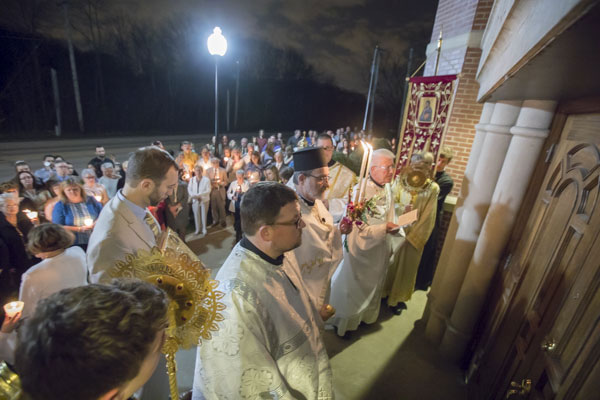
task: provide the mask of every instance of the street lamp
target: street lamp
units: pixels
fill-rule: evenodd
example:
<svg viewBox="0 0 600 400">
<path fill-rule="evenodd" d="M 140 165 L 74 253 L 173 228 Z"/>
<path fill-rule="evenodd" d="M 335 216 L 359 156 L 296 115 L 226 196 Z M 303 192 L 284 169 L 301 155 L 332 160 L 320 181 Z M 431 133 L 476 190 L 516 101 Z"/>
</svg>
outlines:
<svg viewBox="0 0 600 400">
<path fill-rule="evenodd" d="M 210 54 L 215 56 L 215 122 L 214 130 L 215 152 L 219 154 L 218 127 L 218 56 L 224 56 L 227 50 L 227 41 L 224 36 L 223 36 L 219 27 L 215 27 L 212 34 L 208 37 L 207 46 Z"/>
</svg>

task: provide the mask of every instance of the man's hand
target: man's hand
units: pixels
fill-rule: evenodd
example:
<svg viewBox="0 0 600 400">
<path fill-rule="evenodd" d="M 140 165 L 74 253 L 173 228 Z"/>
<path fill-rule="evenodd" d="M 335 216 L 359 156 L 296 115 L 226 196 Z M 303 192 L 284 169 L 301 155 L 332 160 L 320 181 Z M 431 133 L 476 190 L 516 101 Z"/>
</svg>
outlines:
<svg viewBox="0 0 600 400">
<path fill-rule="evenodd" d="M 387 222 L 386 229 L 386 233 L 394 234 L 398 232 L 400 230 L 400 226 L 391 222 Z"/>
<path fill-rule="evenodd" d="M 172 215 L 176 217 L 181 211 L 182 210 L 182 206 L 179 204 L 174 204 L 176 205 L 172 205 L 168 206 L 169 210 Z"/>
<path fill-rule="evenodd" d="M 413 210 L 413 206 L 410 202 L 409 204 L 405 206 L 404 211 L 404 213 L 407 213 Z"/>
<path fill-rule="evenodd" d="M 345 217 L 340 221 L 339 226 L 340 233 L 346 235 L 350 233 L 352 231 L 353 227 L 352 221 L 349 218 Z"/>
</svg>

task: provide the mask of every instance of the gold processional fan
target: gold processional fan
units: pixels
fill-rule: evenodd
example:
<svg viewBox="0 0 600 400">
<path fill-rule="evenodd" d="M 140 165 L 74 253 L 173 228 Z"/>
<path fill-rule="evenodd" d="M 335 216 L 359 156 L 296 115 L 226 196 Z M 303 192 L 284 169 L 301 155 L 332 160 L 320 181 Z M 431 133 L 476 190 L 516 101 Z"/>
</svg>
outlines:
<svg viewBox="0 0 600 400">
<path fill-rule="evenodd" d="M 149 251 L 141 250 L 134 254 L 127 255 L 124 261 L 117 262 L 111 273 L 111 278 L 137 278 L 153 284 L 164 290 L 170 300 L 167 313 L 168 319 L 167 337 L 162 352 L 166 355 L 171 399 L 175 400 L 179 397 L 176 377 L 175 354 L 179 348 L 188 348 L 199 344 L 200 339 L 211 340 L 211 332 L 218 330 L 217 322 L 223 321 L 222 313 L 226 306 L 219 301 L 225 294 L 216 290 L 219 281 L 210 280 L 210 272 L 180 238 L 172 230 L 167 229 L 158 241 L 159 245 Z"/>
<path fill-rule="evenodd" d="M 399 177 L 399 183 L 411 196 L 411 203 L 414 207 L 418 194 L 426 190 L 432 182 L 431 177 L 431 172 L 426 163 L 418 163 L 414 164 L 409 164 L 401 169 Z"/>
</svg>

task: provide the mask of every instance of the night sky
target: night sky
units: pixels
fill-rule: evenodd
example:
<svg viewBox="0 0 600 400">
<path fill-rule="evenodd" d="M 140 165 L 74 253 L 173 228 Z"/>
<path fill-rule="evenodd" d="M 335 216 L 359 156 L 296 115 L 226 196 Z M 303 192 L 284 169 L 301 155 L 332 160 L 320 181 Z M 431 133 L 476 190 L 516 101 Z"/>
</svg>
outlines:
<svg viewBox="0 0 600 400">
<path fill-rule="evenodd" d="M 214 1 L 180 0 L 169 1 L 161 0 L 136 0 L 124 2 L 127 9 L 135 11 L 139 18 L 158 19 L 173 15 L 184 14 L 194 19 L 209 35 L 213 25 L 220 25 L 225 35 L 260 37 L 278 46 L 290 46 L 302 53 L 317 70 L 333 76 L 337 85 L 360 92 L 366 91 L 365 77 L 368 73 L 374 46 L 378 44 L 389 51 L 389 56 L 405 61 L 409 46 L 415 47 L 415 55 L 424 59 L 425 46 L 430 40 L 433 23 L 438 2 L 434 0 L 409 1 L 389 0 L 298 0 L 291 1 L 275 0 L 236 0 Z M 236 43 L 230 41 L 229 46 L 234 47 Z"/>
<path fill-rule="evenodd" d="M 188 0 L 102 0 L 101 4 L 106 14 L 125 15 L 142 23 L 157 23 L 169 19 L 185 18 L 197 28 L 199 39 L 199 52 L 206 52 L 205 41 L 214 26 L 220 26 L 229 41 L 230 49 L 235 50 L 235 37 L 263 39 L 279 47 L 291 47 L 299 51 L 318 71 L 332 77 L 338 86 L 365 94 L 368 83 L 369 68 L 374 48 L 376 44 L 387 50 L 384 57 L 405 64 L 409 46 L 414 48 L 416 58 L 413 69 L 425 58 L 425 46 L 429 43 L 437 4 L 437 0 L 292 0 L 230 0 L 210 1 Z M 64 31 L 60 19 L 52 29 L 55 36 L 62 36 Z M 95 0 L 72 0 L 76 2 L 99 1 Z"/>
</svg>

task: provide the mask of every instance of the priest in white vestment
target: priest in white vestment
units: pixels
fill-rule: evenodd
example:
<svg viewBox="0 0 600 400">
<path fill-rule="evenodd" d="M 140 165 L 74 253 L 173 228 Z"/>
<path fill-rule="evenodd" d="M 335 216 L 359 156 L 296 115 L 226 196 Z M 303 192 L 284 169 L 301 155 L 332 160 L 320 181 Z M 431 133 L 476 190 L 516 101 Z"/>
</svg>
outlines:
<svg viewBox="0 0 600 400">
<path fill-rule="evenodd" d="M 347 167 L 332 159 L 334 150 L 333 139 L 327 134 L 320 134 L 317 139 L 317 146 L 323 149 L 327 158 L 327 165 L 329 168 L 329 190 L 325 192 L 324 199 L 335 223 L 338 223 L 345 214 L 349 193 L 354 185 L 356 178 L 356 174 Z"/>
<path fill-rule="evenodd" d="M 383 297 L 387 297 L 387 304 L 394 309 L 394 313 L 398 314 L 407 307 L 404 303 L 410 299 L 414 291 L 417 274 L 424 247 L 434 227 L 437 207 L 437 199 L 439 192 L 439 186 L 435 182 L 430 180 L 424 189 L 413 199 L 411 193 L 399 183 L 401 179 L 397 179 L 394 185 L 394 196 L 396 204 L 402 209 L 410 204 L 410 209 L 418 209 L 418 220 L 411 226 L 406 228 L 406 240 L 392 261 L 388 270 Z M 433 162 L 433 155 L 428 152 L 413 154 L 411 158 L 411 167 L 430 173 Z"/>
<path fill-rule="evenodd" d="M 365 200 L 377 196 L 377 215 L 369 216 L 366 223 L 360 229 L 356 228 L 346 237 L 348 249 L 344 249 L 343 260 L 332 277 L 330 303 L 336 310 L 336 314 L 327 322 L 337 327 L 337 334 L 342 336 L 348 331 L 356 330 L 361 322 L 374 323 L 379 315 L 381 296 L 390 258 L 403 242 L 403 230 L 393 222 L 395 219 L 394 202 L 389 184 L 394 175 L 394 154 L 385 148 L 373 151 L 373 159 L 369 178 L 366 185 Z"/>
<path fill-rule="evenodd" d="M 199 346 L 194 379 L 193 399 L 293 399 L 324 400 L 333 398 L 332 377 L 328 358 L 320 333 L 318 312 L 312 303 L 296 270 L 283 265 L 284 253 L 301 245 L 304 225 L 296 194 L 284 185 L 273 182 L 259 182 L 243 196 L 241 208 L 242 227 L 245 237 L 236 245 L 216 276 L 220 290 L 226 294 L 222 300 L 226 307 L 223 312 L 224 320 L 211 339 L 202 342 Z"/>
<path fill-rule="evenodd" d="M 324 319 L 329 318 L 332 311 L 329 305 L 329 290 L 331 278 L 342 258 L 342 233 L 322 201 L 324 194 L 328 188 L 329 170 L 327 166 L 328 161 L 324 149 L 316 147 L 298 150 L 293 154 L 296 171 L 293 178 L 296 192 L 299 198 L 300 208 L 303 221 L 306 225 L 302 232 L 302 245 L 286 254 L 286 258 L 292 267 L 298 268 L 311 300 Z M 349 233 L 351 227 L 342 224 L 343 229 L 349 229 L 343 233 Z"/>
</svg>

